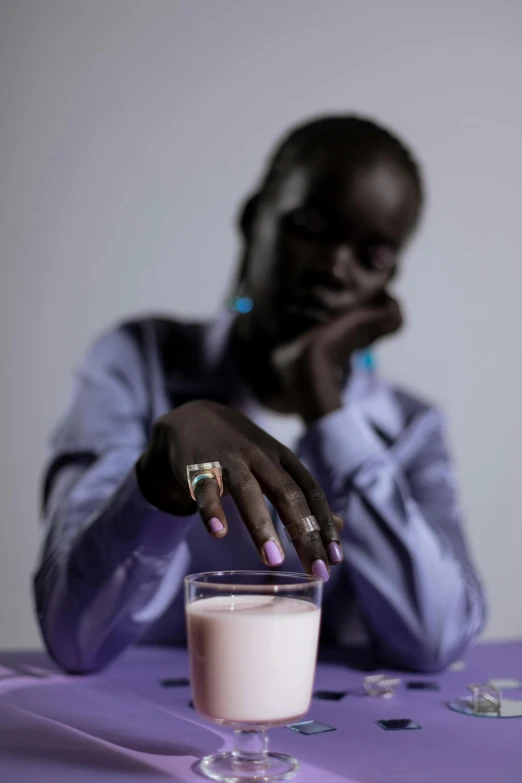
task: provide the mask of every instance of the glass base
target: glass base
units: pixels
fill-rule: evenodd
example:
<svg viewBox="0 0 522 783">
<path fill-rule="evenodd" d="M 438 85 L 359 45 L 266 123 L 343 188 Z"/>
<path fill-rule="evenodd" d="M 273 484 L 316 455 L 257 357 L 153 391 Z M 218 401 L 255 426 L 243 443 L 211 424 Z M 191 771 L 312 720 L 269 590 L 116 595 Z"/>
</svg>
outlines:
<svg viewBox="0 0 522 783">
<path fill-rule="evenodd" d="M 199 765 L 201 771 L 207 778 L 228 783 L 240 783 L 244 781 L 276 781 L 289 779 L 295 775 L 298 770 L 299 765 L 297 760 L 287 755 L 269 752 L 264 753 L 261 760 L 254 760 L 246 758 L 235 751 L 208 756 L 202 759 Z"/>
</svg>

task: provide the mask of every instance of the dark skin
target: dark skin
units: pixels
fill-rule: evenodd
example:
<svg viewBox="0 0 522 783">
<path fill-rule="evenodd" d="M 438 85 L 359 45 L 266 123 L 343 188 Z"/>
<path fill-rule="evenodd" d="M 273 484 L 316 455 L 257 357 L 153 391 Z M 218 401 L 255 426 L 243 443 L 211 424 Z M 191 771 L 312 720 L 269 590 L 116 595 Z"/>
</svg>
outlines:
<svg viewBox="0 0 522 783">
<path fill-rule="evenodd" d="M 386 293 L 386 288 L 398 270 L 400 255 L 415 226 L 420 208 L 416 186 L 410 174 L 389 157 L 375 153 L 363 164 L 358 160 L 370 155 L 369 151 L 338 142 L 317 150 L 291 172 L 279 189 L 278 198 L 258 205 L 258 213 L 247 230 L 246 289 L 256 303 L 252 314 L 238 321 L 236 332 L 246 373 L 261 399 L 276 410 L 299 413 L 308 424 L 340 407 L 344 371 L 352 353 L 399 329 L 403 321 L 397 302 Z M 255 365 L 248 362 L 251 355 L 256 357 Z"/>
<path fill-rule="evenodd" d="M 400 329 L 403 321 L 397 301 L 386 291 L 398 268 L 400 254 L 415 228 L 421 206 L 414 176 L 387 151 L 371 149 L 368 144 L 340 139 L 314 148 L 266 193 L 257 194 L 250 202 L 242 223 L 244 238 L 243 282 L 255 306 L 250 314 L 238 317 L 233 331 L 237 361 L 259 400 L 276 411 L 299 414 L 308 425 L 340 408 L 351 354 Z M 231 495 L 265 564 L 270 564 L 264 546 L 271 540 L 284 555 L 263 495 L 276 507 L 283 524 L 296 523 L 313 513 L 321 530 L 293 542 L 306 572 L 320 573 L 341 561 L 340 520 L 333 515 L 321 488 L 294 454 L 233 408 L 198 400 L 167 413 L 156 424 L 148 447 L 138 464 L 138 477 L 143 493 L 153 505 L 178 516 L 198 511 L 209 532 L 219 539 L 227 534 L 227 523 L 215 480 L 202 480 L 196 485 L 196 503 L 189 497 L 185 465 L 218 460 L 223 468 L 225 492 Z"/>
</svg>

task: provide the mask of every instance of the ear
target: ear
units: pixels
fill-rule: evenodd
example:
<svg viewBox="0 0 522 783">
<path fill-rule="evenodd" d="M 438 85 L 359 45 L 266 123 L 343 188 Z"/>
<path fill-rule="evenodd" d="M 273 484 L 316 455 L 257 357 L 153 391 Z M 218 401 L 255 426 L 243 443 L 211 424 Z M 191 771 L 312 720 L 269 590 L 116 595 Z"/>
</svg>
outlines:
<svg viewBox="0 0 522 783">
<path fill-rule="evenodd" d="M 239 215 L 238 224 L 239 229 L 244 239 L 248 239 L 250 234 L 251 229 L 257 215 L 259 204 L 259 194 L 256 193 L 245 202 Z"/>
</svg>

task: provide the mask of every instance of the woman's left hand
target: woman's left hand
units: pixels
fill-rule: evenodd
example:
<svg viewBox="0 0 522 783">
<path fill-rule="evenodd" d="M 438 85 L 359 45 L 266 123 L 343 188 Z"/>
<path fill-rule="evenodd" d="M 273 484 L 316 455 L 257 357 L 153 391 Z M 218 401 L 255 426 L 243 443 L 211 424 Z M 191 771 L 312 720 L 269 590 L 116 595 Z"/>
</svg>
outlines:
<svg viewBox="0 0 522 783">
<path fill-rule="evenodd" d="M 314 327 L 290 343 L 278 347 L 273 353 L 272 362 L 283 398 L 309 423 L 342 407 L 341 399 L 343 375 L 353 352 L 367 347 L 379 338 L 397 331 L 401 326 L 403 321 L 398 301 L 387 294 L 383 294 L 378 301 L 361 308 L 343 314 L 330 322 Z"/>
</svg>

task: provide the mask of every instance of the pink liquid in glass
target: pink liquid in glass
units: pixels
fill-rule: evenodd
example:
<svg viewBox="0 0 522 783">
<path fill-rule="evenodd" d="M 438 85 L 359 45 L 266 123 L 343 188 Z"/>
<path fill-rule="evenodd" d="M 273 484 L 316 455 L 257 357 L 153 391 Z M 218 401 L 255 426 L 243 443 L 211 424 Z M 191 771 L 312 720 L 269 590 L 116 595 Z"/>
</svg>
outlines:
<svg viewBox="0 0 522 783">
<path fill-rule="evenodd" d="M 193 697 L 196 710 L 210 720 L 238 724 L 247 723 L 266 726 L 281 724 L 304 715 L 310 704 L 317 652 L 321 611 L 314 604 L 300 599 L 262 595 L 213 596 L 192 602 L 187 608 L 187 617 Z"/>
</svg>

